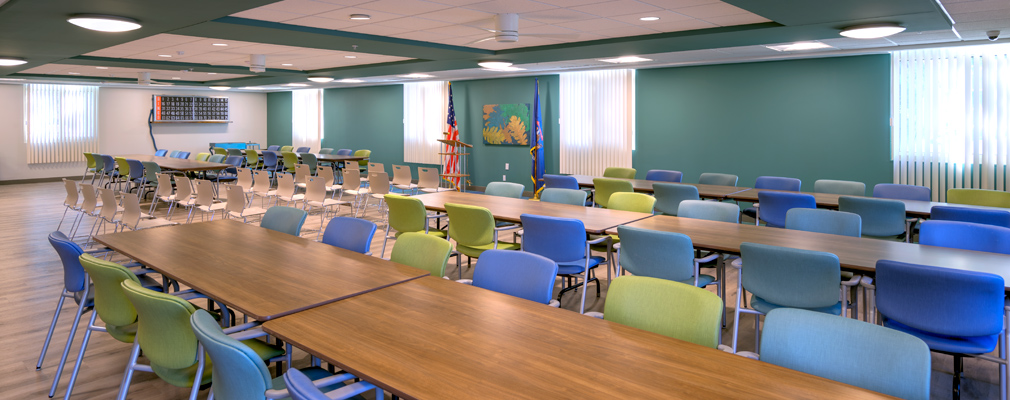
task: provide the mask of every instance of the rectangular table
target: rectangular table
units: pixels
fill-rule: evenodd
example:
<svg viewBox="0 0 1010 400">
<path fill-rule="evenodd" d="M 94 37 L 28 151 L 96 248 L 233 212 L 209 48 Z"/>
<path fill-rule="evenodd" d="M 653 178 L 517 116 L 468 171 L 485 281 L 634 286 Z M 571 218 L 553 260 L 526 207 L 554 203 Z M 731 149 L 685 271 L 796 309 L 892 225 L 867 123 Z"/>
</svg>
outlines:
<svg viewBox="0 0 1010 400">
<path fill-rule="evenodd" d="M 405 399 L 444 399 L 649 398 L 886 398 L 881 394 L 630 327 L 463 284 L 432 277 L 426 277 L 264 323 L 263 330 Z"/>
<path fill-rule="evenodd" d="M 897 199 L 890 199 L 905 202 L 906 214 L 911 217 L 929 218 L 931 214 L 931 208 L 934 206 L 947 206 L 1010 211 L 1010 209 L 995 207 L 980 206 L 963 204 Z M 818 207 L 838 209 L 838 198 L 844 195 L 824 193 L 798 192 L 799 193 L 808 194 L 814 197 Z M 754 202 L 758 202 L 758 194 L 763 191 L 777 191 L 779 190 L 761 189 L 755 189 L 751 188 L 746 190 L 731 194 L 727 198 L 740 201 Z"/>
<path fill-rule="evenodd" d="M 681 184 L 694 186 L 698 188 L 700 197 L 705 198 L 719 199 L 721 200 L 726 198 L 731 194 L 749 189 L 744 187 L 714 185 L 687 183 L 677 183 Z M 653 183 L 672 183 L 668 182 L 632 179 L 621 179 L 631 182 L 636 192 L 653 193 Z M 593 178 L 603 178 L 585 175 L 570 175 L 577 179 L 580 187 L 591 188 L 595 188 Z M 609 179 L 619 179 L 621 178 L 606 178 Z"/>
<path fill-rule="evenodd" d="M 229 164 L 193 160 L 167 157 L 160 157 L 151 155 L 135 154 L 115 156 L 130 159 L 134 159 L 143 162 L 153 162 L 157 164 L 163 169 L 185 172 L 217 170 L 228 168 L 233 166 Z"/>
<path fill-rule="evenodd" d="M 344 249 L 232 220 L 213 221 L 96 236 L 98 242 L 259 321 L 264 321 L 425 276 L 429 272 Z"/>
<path fill-rule="evenodd" d="M 435 193 L 424 194 L 412 197 L 422 200 L 427 210 L 445 211 L 444 204 L 449 203 L 461 204 L 488 208 L 497 220 L 512 222 L 520 222 L 520 214 L 531 214 L 563 218 L 580 219 L 584 224 L 587 232 L 593 234 L 601 234 L 608 228 L 627 223 L 651 216 L 651 214 L 642 213 L 544 202 L 471 193 L 462 193 L 454 191 L 444 191 Z"/>
</svg>

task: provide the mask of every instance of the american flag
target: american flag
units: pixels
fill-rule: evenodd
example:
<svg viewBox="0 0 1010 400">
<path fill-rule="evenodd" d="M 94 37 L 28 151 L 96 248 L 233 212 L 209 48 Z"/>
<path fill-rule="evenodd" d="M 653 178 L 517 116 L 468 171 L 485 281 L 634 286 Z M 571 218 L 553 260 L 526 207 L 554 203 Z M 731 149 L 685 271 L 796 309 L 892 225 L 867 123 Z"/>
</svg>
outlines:
<svg viewBox="0 0 1010 400">
<path fill-rule="evenodd" d="M 448 134 L 446 139 L 455 141 L 459 141 L 459 133 L 456 120 L 452 97 L 451 83 L 449 83 L 449 97 L 447 122 L 448 128 Z M 459 174 L 459 154 L 447 155 L 448 159 L 443 174 Z M 460 176 L 445 177 L 445 179 L 453 183 L 457 191 L 460 190 Z M 456 146 L 445 144 L 445 153 L 457 153 Z"/>
</svg>

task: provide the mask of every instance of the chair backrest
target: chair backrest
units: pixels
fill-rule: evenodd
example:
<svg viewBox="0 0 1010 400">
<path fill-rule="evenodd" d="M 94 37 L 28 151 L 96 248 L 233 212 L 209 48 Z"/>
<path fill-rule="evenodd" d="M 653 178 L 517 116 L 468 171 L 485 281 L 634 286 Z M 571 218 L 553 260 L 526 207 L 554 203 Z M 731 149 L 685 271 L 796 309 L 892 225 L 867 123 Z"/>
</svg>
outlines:
<svg viewBox="0 0 1010 400">
<path fill-rule="evenodd" d="M 452 250 L 452 244 L 447 240 L 419 232 L 407 232 L 399 236 L 395 242 L 390 257 L 391 261 L 428 271 L 433 276 L 441 278 L 444 274 L 446 265 Z"/>
<path fill-rule="evenodd" d="M 784 227 L 786 222 L 786 214 L 790 209 L 797 208 L 816 208 L 816 200 L 812 195 L 799 193 L 779 192 L 763 191 L 758 193 L 760 205 L 759 218 L 769 226 L 778 227 Z"/>
<path fill-rule="evenodd" d="M 144 176 L 145 171 L 144 164 L 138 160 L 132 159 L 127 159 L 126 161 L 129 166 L 129 171 L 128 178 L 131 180 L 135 180 L 140 178 Z"/>
<path fill-rule="evenodd" d="M 236 184 L 234 185 L 223 185 L 226 189 L 226 202 L 225 207 L 227 212 L 233 212 L 241 215 L 245 208 L 246 202 L 245 193 L 242 187 Z"/>
<path fill-rule="evenodd" d="M 667 215 L 678 215 L 679 206 L 683 200 L 700 200 L 698 188 L 694 186 L 672 183 L 653 183 L 654 195 L 656 199 L 655 207 L 656 211 Z"/>
<path fill-rule="evenodd" d="M 329 167 L 317 168 L 317 177 L 322 178 L 323 182 L 326 187 L 332 187 L 335 183 L 335 174 L 333 169 Z"/>
<path fill-rule="evenodd" d="M 855 237 L 861 237 L 861 217 L 857 214 L 841 211 L 837 211 L 822 209 L 796 208 L 787 211 L 785 228 L 789 229 Z"/>
<path fill-rule="evenodd" d="M 275 193 L 277 196 L 291 198 L 295 193 L 295 186 L 294 177 L 292 174 L 284 173 L 277 173 L 276 177 L 277 181 L 277 189 Z"/>
<path fill-rule="evenodd" d="M 540 201 L 544 202 L 566 204 L 581 206 L 585 206 L 588 193 L 586 191 L 574 189 L 554 188 L 544 188 L 541 192 L 540 197 Z"/>
<path fill-rule="evenodd" d="M 103 161 L 104 171 L 108 174 L 112 173 L 116 168 L 117 163 L 114 158 L 110 155 L 100 155 Z"/>
<path fill-rule="evenodd" d="M 64 205 L 71 206 L 76 206 L 79 200 L 79 191 L 78 186 L 76 181 L 63 178 L 62 179 L 65 189 L 67 195 L 64 201 Z"/>
<path fill-rule="evenodd" d="M 744 266 L 742 277 L 743 288 L 766 301 L 785 307 L 804 308 L 810 309 L 830 307 L 839 303 L 839 286 L 840 266 L 838 257 L 830 253 L 750 243 L 745 242 L 740 245 Z"/>
<path fill-rule="evenodd" d="M 881 183 L 874 186 L 873 191 L 873 197 L 906 200 L 931 201 L 931 189 L 923 186 Z"/>
<path fill-rule="evenodd" d="M 431 189 L 439 187 L 439 173 L 437 169 L 428 167 L 418 167 L 418 182 L 417 184 L 418 188 L 429 188 Z"/>
<path fill-rule="evenodd" d="M 341 189 L 346 191 L 347 190 L 355 190 L 359 189 L 361 183 L 360 178 L 360 174 L 359 170 L 350 168 L 345 168 L 343 172 Z"/>
<path fill-rule="evenodd" d="M 94 298 L 95 310 L 104 322 L 108 325 L 119 327 L 131 325 L 137 321 L 137 313 L 132 303 L 128 300 L 123 292 L 121 282 L 129 280 L 139 284 L 139 280 L 134 273 L 121 265 L 108 261 L 102 260 L 88 254 L 84 254 L 79 257 L 80 264 L 88 274 L 94 286 Z"/>
<path fill-rule="evenodd" d="M 370 172 L 384 172 L 384 165 L 383 163 L 373 162 L 368 162 L 367 165 L 368 166 L 367 171 Z"/>
<path fill-rule="evenodd" d="M 290 396 L 291 400 L 332 400 L 334 399 L 314 385 L 312 380 L 306 375 L 297 369 L 288 369 L 283 376 L 283 380 Z"/>
<path fill-rule="evenodd" d="M 377 226 L 374 222 L 358 218 L 344 217 L 335 217 L 329 221 L 322 238 L 322 242 L 334 246 L 364 254 L 369 253 L 373 237 L 376 230 Z"/>
<path fill-rule="evenodd" d="M 335 150 L 332 148 L 322 148 L 317 152 L 320 154 L 333 154 L 331 153 Z"/>
<path fill-rule="evenodd" d="M 701 219 L 733 223 L 739 223 L 740 209 L 736 204 L 710 201 L 694 200 L 686 200 L 680 203 L 678 211 L 678 216 L 688 218 Z"/>
<path fill-rule="evenodd" d="M 309 166 L 304 164 L 295 164 L 294 167 L 294 181 L 297 183 L 306 183 L 309 176 L 313 175 L 311 171 Z"/>
<path fill-rule="evenodd" d="M 274 151 L 279 151 L 281 147 L 282 146 L 276 145 L 272 145 L 268 146 L 267 150 Z"/>
<path fill-rule="evenodd" d="M 939 221 L 932 220 L 921 223 L 919 233 L 919 244 L 926 245 L 997 253 L 1010 254 L 1010 229 L 998 226 L 956 221 Z"/>
<path fill-rule="evenodd" d="M 523 185 L 521 184 L 510 182 L 490 182 L 486 187 L 484 194 L 494 196 L 514 198 L 521 198 L 525 189 Z"/>
<path fill-rule="evenodd" d="M 83 199 L 81 205 L 81 210 L 89 214 L 93 214 L 94 213 L 98 203 L 98 198 L 96 192 L 96 190 L 92 184 L 88 184 L 82 183 L 80 186 L 80 192 Z"/>
<path fill-rule="evenodd" d="M 160 149 L 155 152 L 155 156 L 162 157 L 167 156 L 165 155 L 169 152 L 165 149 Z"/>
<path fill-rule="evenodd" d="M 653 214 L 656 198 L 642 193 L 626 192 L 620 192 L 612 194 L 609 200 L 608 208 L 614 210 L 629 211 Z"/>
<path fill-rule="evenodd" d="M 115 191 L 113 189 L 105 188 L 99 188 L 98 190 L 103 206 L 100 211 L 100 216 L 107 221 L 113 221 L 118 211 L 118 202 L 115 195 Z"/>
<path fill-rule="evenodd" d="M 290 234 L 295 236 L 299 236 L 303 224 L 307 216 L 307 212 L 297 208 L 281 206 L 275 206 L 268 209 L 262 218 L 260 225 L 262 227 L 276 231 Z"/>
<path fill-rule="evenodd" d="M 316 174 L 318 164 L 318 160 L 315 154 L 311 153 L 303 153 L 301 156 L 301 162 L 309 167 L 311 174 Z"/>
<path fill-rule="evenodd" d="M 294 148 L 294 146 L 281 146 L 279 150 L 283 153 L 284 152 L 292 152 Z"/>
<path fill-rule="evenodd" d="M 92 153 L 84 152 L 83 153 L 83 154 L 86 160 L 87 166 L 88 169 L 92 169 L 96 168 L 95 159 Z"/>
<path fill-rule="evenodd" d="M 821 179 L 814 182 L 814 192 L 819 193 L 826 193 L 853 196 L 865 196 L 866 192 L 865 183 L 853 181 L 833 180 Z"/>
<path fill-rule="evenodd" d="M 116 164 L 118 167 L 118 171 L 121 177 L 125 177 L 130 175 L 130 165 L 126 159 L 122 157 L 115 157 L 114 159 Z"/>
<path fill-rule="evenodd" d="M 839 196 L 838 201 L 840 211 L 858 214 L 862 220 L 862 235 L 867 236 L 873 236 L 882 237 L 899 235 L 905 232 L 906 226 L 906 212 L 904 203 L 897 200 L 863 197 Z"/>
<path fill-rule="evenodd" d="M 370 157 L 371 151 L 369 150 L 364 149 L 360 150 L 354 151 L 353 155 L 357 157 Z M 368 160 L 360 160 L 359 162 L 358 160 L 359 167 L 365 166 L 369 165 Z"/>
<path fill-rule="evenodd" d="M 168 197 L 172 195 L 173 191 L 172 178 L 172 174 L 166 173 L 157 173 L 157 196 L 162 197 Z"/>
<path fill-rule="evenodd" d="M 180 152 L 181 151 L 175 150 L 171 151 L 169 154 L 170 159 L 171 158 L 177 158 L 177 157 Z"/>
<path fill-rule="evenodd" d="M 476 206 L 449 203 L 445 203 L 444 206 L 450 221 L 448 229 L 449 236 L 459 244 L 470 247 L 490 244 L 494 242 L 494 232 L 495 222 L 493 216 L 487 208 Z"/>
<path fill-rule="evenodd" d="M 561 218 L 528 214 L 521 214 L 520 218 L 522 223 L 524 231 L 521 250 L 543 256 L 555 262 L 579 262 L 587 257 L 587 251 L 585 227 L 582 221 L 575 219 Z M 452 229 L 452 221 L 449 228 Z"/>
<path fill-rule="evenodd" d="M 176 187 L 176 201 L 184 201 L 189 200 L 192 196 L 193 187 L 190 179 L 187 177 L 179 175 L 175 175 Z"/>
<path fill-rule="evenodd" d="M 773 310 L 766 315 L 761 341 L 760 360 L 765 362 L 904 399 L 928 400 L 931 375 L 931 356 L 929 348 L 922 340 L 903 332 L 848 318 L 841 318 L 807 310 L 782 308 Z M 841 343 L 859 343 L 858 351 L 838 345 Z"/>
<path fill-rule="evenodd" d="M 142 170 L 144 171 L 144 175 L 149 184 L 156 185 L 160 185 L 157 174 L 161 172 L 160 166 L 154 162 L 144 161 L 146 162 L 142 162 Z"/>
<path fill-rule="evenodd" d="M 385 172 L 378 172 L 370 171 L 368 174 L 369 189 L 372 194 L 380 194 L 384 195 L 389 193 L 390 184 L 389 175 Z"/>
<path fill-rule="evenodd" d="M 1010 228 L 1010 212 L 1001 210 L 991 209 L 982 209 L 966 207 L 946 206 L 932 206 L 930 213 L 930 220 L 943 220 L 977 223 L 1005 227 Z"/>
<path fill-rule="evenodd" d="M 631 182 L 619 179 L 599 178 L 594 178 L 593 181 L 595 189 L 595 192 L 593 196 L 595 203 L 605 208 L 607 208 L 609 204 L 609 200 L 612 194 L 620 192 L 633 192 L 633 186 Z"/>
<path fill-rule="evenodd" d="M 398 232 L 424 232 L 427 221 L 426 214 L 426 210 L 422 201 L 417 198 L 392 194 L 386 194 L 384 197 L 387 207 L 389 227 Z"/>
<path fill-rule="evenodd" d="M 131 229 L 136 229 L 137 226 L 141 218 L 142 210 L 141 212 L 139 197 L 137 193 L 131 193 L 123 192 L 122 195 L 123 208 L 124 208 L 121 218 L 122 223 Z"/>
<path fill-rule="evenodd" d="M 208 162 L 217 163 L 222 163 L 226 160 L 227 156 L 225 155 L 219 154 L 216 154 L 209 156 L 207 160 Z"/>
<path fill-rule="evenodd" d="M 96 172 L 100 171 L 104 169 L 104 159 L 101 154 L 94 153 L 90 153 L 92 156 L 93 161 L 94 159 L 94 167 Z"/>
<path fill-rule="evenodd" d="M 240 155 L 228 155 L 225 160 L 224 163 L 237 167 L 241 166 L 244 160 L 244 156 Z M 233 168 L 228 168 L 229 172 L 233 173 L 235 172 Z"/>
<path fill-rule="evenodd" d="M 682 172 L 678 171 L 668 170 L 649 170 L 646 175 L 645 179 L 653 181 L 661 181 L 678 183 L 682 181 Z"/>
<path fill-rule="evenodd" d="M 214 154 L 225 155 L 229 154 L 225 148 L 218 147 L 215 147 L 211 150 L 213 150 Z"/>
<path fill-rule="evenodd" d="M 578 181 L 575 177 L 571 176 L 548 174 L 543 174 L 544 184 L 544 188 L 548 188 L 571 189 L 578 190 L 580 189 Z"/>
<path fill-rule="evenodd" d="M 251 166 L 255 165 L 259 163 L 259 152 L 254 149 L 246 149 L 245 152 L 246 164 Z"/>
<path fill-rule="evenodd" d="M 228 148 L 226 153 L 230 156 L 237 156 L 244 157 L 245 155 L 242 149 L 232 148 Z"/>
<path fill-rule="evenodd" d="M 295 150 L 296 153 L 309 153 L 311 149 L 309 149 L 311 148 L 306 146 L 304 147 L 299 147 L 296 149 Z"/>
<path fill-rule="evenodd" d="M 955 204 L 964 204 L 984 206 L 1010 208 L 1010 193 L 998 190 L 972 189 L 948 189 L 946 201 Z"/>
<path fill-rule="evenodd" d="M 755 182 L 755 188 L 760 189 L 767 189 L 791 191 L 800 191 L 801 187 L 801 180 L 795 178 L 768 176 L 759 176 Z"/>
<path fill-rule="evenodd" d="M 621 225 L 617 230 L 621 241 L 620 256 L 619 260 L 621 267 L 636 276 L 644 276 L 693 284 L 694 274 L 694 250 L 692 241 L 688 236 L 680 233 L 659 231 L 630 227 Z"/>
<path fill-rule="evenodd" d="M 206 310 L 198 309 L 190 317 L 189 322 L 195 336 L 203 347 L 212 362 L 213 390 L 215 399 L 224 400 L 264 399 L 264 392 L 272 388 L 270 374 L 260 357 L 256 352 L 241 342 L 225 334 L 214 318 Z"/>
<path fill-rule="evenodd" d="M 271 183 L 268 171 L 252 171 L 253 175 L 253 179 L 254 183 L 252 188 L 254 193 L 260 194 L 261 196 L 265 196 L 270 191 L 271 187 Z"/>
<path fill-rule="evenodd" d="M 203 206 L 210 206 L 214 204 L 214 192 L 213 183 L 207 180 L 201 179 L 195 180 L 196 186 L 196 204 Z"/>
<path fill-rule="evenodd" d="M 237 181 L 236 179 L 236 184 L 245 190 L 251 189 L 253 185 L 253 177 L 252 170 L 247 168 L 237 168 L 236 171 Z"/>
<path fill-rule="evenodd" d="M 192 152 L 186 151 L 180 151 L 177 157 L 181 159 L 187 159 L 190 157 L 191 153 Z"/>
<path fill-rule="evenodd" d="M 264 167 L 271 168 L 276 166 L 278 161 L 278 156 L 276 152 L 267 150 L 263 152 L 263 161 Z"/>
<path fill-rule="evenodd" d="M 84 254 L 83 249 L 60 231 L 54 231 L 48 235 L 49 242 L 60 258 L 63 268 L 64 286 L 67 291 L 72 292 L 79 292 L 85 289 L 88 279 L 84 270 L 80 263 L 79 257 Z"/>
<path fill-rule="evenodd" d="M 299 164 L 299 159 L 297 154 L 289 151 L 281 153 L 283 160 L 284 167 L 289 170 L 293 171 L 296 165 Z"/>
<path fill-rule="evenodd" d="M 635 179 L 636 169 L 632 168 L 616 167 L 608 167 L 604 169 L 603 177 L 610 178 Z"/>
<path fill-rule="evenodd" d="M 610 321 L 716 349 L 719 344 L 722 323 L 723 301 L 716 295 L 706 290 L 682 283 L 641 276 L 622 276 L 613 280 L 608 290 L 604 311 L 604 319 Z"/>
<path fill-rule="evenodd" d="M 412 183 L 412 175 L 409 166 L 399 165 L 392 165 L 393 169 L 393 174 L 392 183 L 396 185 L 408 185 Z"/>
<path fill-rule="evenodd" d="M 351 149 L 339 149 L 338 151 L 337 149 L 336 155 L 346 155 L 348 156 L 353 155 L 354 151 Z"/>
<path fill-rule="evenodd" d="M 138 282 L 124 281 L 121 285 L 126 296 L 136 309 L 138 318 L 137 340 L 145 357 L 150 361 L 156 373 L 161 369 L 176 370 L 189 367 L 197 363 L 197 355 L 198 343 L 189 321 L 195 309 L 192 303 L 177 296 L 161 293 L 142 287 Z"/>
<path fill-rule="evenodd" d="M 198 161 L 208 161 L 211 155 L 211 153 L 201 152 L 196 155 L 195 160 Z"/>
<path fill-rule="evenodd" d="M 481 254 L 474 268 L 472 285 L 474 286 L 545 304 L 550 303 L 558 270 L 557 262 L 533 253 L 503 250 L 488 250 Z"/>
</svg>

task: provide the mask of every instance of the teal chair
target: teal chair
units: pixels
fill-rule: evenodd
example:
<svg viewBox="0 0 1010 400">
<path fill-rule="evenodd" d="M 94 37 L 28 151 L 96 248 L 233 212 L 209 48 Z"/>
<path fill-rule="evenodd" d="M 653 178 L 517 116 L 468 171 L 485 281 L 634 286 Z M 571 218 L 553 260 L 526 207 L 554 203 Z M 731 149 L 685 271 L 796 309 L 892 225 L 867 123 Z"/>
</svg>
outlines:
<svg viewBox="0 0 1010 400">
<path fill-rule="evenodd" d="M 861 237 L 861 217 L 857 214 L 841 211 L 836 211 L 821 209 L 794 208 L 787 211 L 785 228 L 790 229 L 855 237 Z"/>
<path fill-rule="evenodd" d="M 550 203 L 567 204 L 581 206 L 585 205 L 588 193 L 582 190 L 555 188 L 546 188 L 541 191 L 540 198 L 540 202 Z"/>
<path fill-rule="evenodd" d="M 769 363 L 900 398 L 924 400 L 930 398 L 931 360 L 930 350 L 924 341 L 906 333 L 865 322 L 832 316 L 807 310 L 782 308 L 770 311 L 766 316 L 759 360 Z M 841 344 L 854 344 L 852 348 Z"/>
<path fill-rule="evenodd" d="M 484 194 L 494 196 L 513 198 L 521 198 L 524 191 L 524 186 L 521 184 L 509 182 L 490 182 L 486 187 Z"/>
<path fill-rule="evenodd" d="M 319 163 L 316 155 L 312 153 L 301 153 L 301 163 L 309 166 L 311 175 L 316 175 L 316 171 Z"/>
<path fill-rule="evenodd" d="M 839 211 L 854 213 L 860 216 L 862 221 L 862 236 L 892 240 L 903 240 L 910 243 L 910 236 L 911 220 L 906 219 L 905 205 L 902 201 L 867 197 L 840 196 L 838 200 Z"/>
<path fill-rule="evenodd" d="M 853 181 L 833 180 L 822 179 L 814 182 L 814 192 L 819 193 L 825 193 L 852 196 L 865 196 L 866 192 L 865 183 Z"/>
<path fill-rule="evenodd" d="M 292 207 L 279 206 L 275 206 L 268 209 L 261 220 L 260 226 L 272 230 L 285 233 L 296 236 L 300 236 L 301 229 L 306 219 L 308 213 L 304 210 Z"/>
<path fill-rule="evenodd" d="M 738 182 L 738 175 L 715 173 L 701 173 L 698 184 L 716 185 L 721 186 L 736 186 Z"/>
<path fill-rule="evenodd" d="M 679 205 L 678 214 L 679 217 L 699 219 L 732 223 L 739 223 L 740 211 L 739 206 L 731 203 L 725 203 L 709 201 L 695 200 L 685 200 Z"/>
<path fill-rule="evenodd" d="M 692 185 L 687 185 L 672 183 L 654 183 L 653 187 L 656 200 L 655 209 L 658 213 L 669 215 L 677 216 L 679 207 L 682 201 L 689 200 L 700 200 L 698 188 Z"/>
<path fill-rule="evenodd" d="M 589 314 L 610 321 L 712 348 L 719 348 L 723 307 L 721 299 L 707 290 L 678 282 L 642 276 L 624 276 L 614 279 L 609 288 L 603 315 L 594 312 Z"/>
</svg>

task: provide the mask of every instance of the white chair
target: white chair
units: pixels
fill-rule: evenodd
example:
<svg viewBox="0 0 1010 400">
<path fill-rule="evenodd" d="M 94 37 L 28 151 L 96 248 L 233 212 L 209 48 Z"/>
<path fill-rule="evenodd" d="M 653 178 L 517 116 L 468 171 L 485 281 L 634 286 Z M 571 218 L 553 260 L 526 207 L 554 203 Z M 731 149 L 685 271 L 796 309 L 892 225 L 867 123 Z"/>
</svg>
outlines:
<svg viewBox="0 0 1010 400">
<path fill-rule="evenodd" d="M 360 186 L 361 182 L 358 178 L 359 172 L 355 169 L 346 168 L 343 173 L 343 182 L 341 186 L 340 193 L 338 200 L 343 201 L 344 195 L 349 195 L 354 197 L 352 203 L 355 210 L 357 209 L 361 196 L 368 194 L 368 189 Z"/>
<path fill-rule="evenodd" d="M 95 224 L 97 224 L 99 216 L 99 212 L 102 205 L 97 197 L 96 190 L 92 184 L 82 184 L 79 185 L 81 189 L 80 193 L 83 198 L 80 208 L 81 214 L 81 218 L 77 220 L 71 230 L 70 239 L 73 240 L 76 238 L 76 233 L 84 220 L 84 216 L 88 216 L 96 218 Z M 90 232 L 86 236 L 90 239 Z M 91 229 L 94 230 L 94 224 Z"/>
<path fill-rule="evenodd" d="M 144 215 L 141 211 L 138 194 L 125 192 L 122 192 L 123 204 L 124 211 L 120 220 L 120 225 L 133 231 L 171 225 L 178 225 L 178 223 L 161 218 L 144 218 Z"/>
<path fill-rule="evenodd" d="M 252 188 L 253 190 L 253 198 L 258 194 L 261 198 L 261 208 L 265 203 L 266 199 L 276 196 L 276 191 L 271 189 L 271 178 L 268 171 L 253 171 L 253 177 L 254 183 Z"/>
<path fill-rule="evenodd" d="M 436 168 L 426 167 L 418 167 L 418 182 L 415 187 L 421 191 L 431 193 L 441 191 L 439 173 Z"/>
<path fill-rule="evenodd" d="M 374 198 L 378 200 L 377 209 L 380 214 L 384 216 L 383 211 L 383 207 L 385 203 L 384 196 L 389 193 L 390 185 L 388 174 L 384 172 L 369 172 L 369 192 L 368 196 L 365 196 L 361 206 L 361 213 L 364 217 L 369 198 Z M 386 219 L 383 216 L 383 221 Z"/>
<path fill-rule="evenodd" d="M 266 213 L 265 208 L 251 207 L 247 207 L 246 202 L 245 191 L 241 186 L 237 185 L 227 185 L 226 190 L 225 217 L 243 218 L 243 222 L 247 223 L 250 216 L 261 215 Z"/>
<path fill-rule="evenodd" d="M 294 182 L 296 187 L 304 190 L 309 177 L 312 176 L 310 167 L 305 164 L 296 164 L 295 169 Z"/>
<path fill-rule="evenodd" d="M 215 213 L 220 209 L 224 215 L 225 203 L 217 201 L 214 197 L 214 189 L 213 182 L 200 179 L 196 181 L 196 191 L 195 206 L 191 207 L 187 222 L 192 222 L 193 214 L 194 209 L 198 209 L 204 213 L 201 217 L 202 221 L 207 212 L 211 214 L 211 221 L 213 221 Z"/>
<path fill-rule="evenodd" d="M 78 203 L 80 198 L 78 186 L 76 181 L 72 181 L 64 178 L 62 179 L 67 195 L 64 201 L 65 211 L 58 225 L 57 232 L 61 229 L 64 220 L 68 211 L 73 210 L 78 213 L 74 219 L 75 223 L 80 216 L 81 209 Z M 71 229 L 74 225 L 72 222 Z"/>
<path fill-rule="evenodd" d="M 334 172 L 332 168 L 320 167 L 317 171 L 317 176 L 323 179 L 326 192 L 332 192 L 334 193 L 341 187 L 335 183 L 335 176 Z"/>
<path fill-rule="evenodd" d="M 247 168 L 237 168 L 237 178 L 235 184 L 239 186 L 243 189 L 243 193 L 249 195 L 253 193 L 253 189 L 254 183 L 252 170 Z M 247 203 L 250 199 L 247 199 Z"/>
<path fill-rule="evenodd" d="M 375 163 L 369 162 L 365 177 L 359 177 L 359 181 L 364 182 L 362 183 L 368 184 L 368 178 L 367 174 L 374 172 L 384 172 L 384 164 L 380 163 Z"/>
<path fill-rule="evenodd" d="M 316 240 L 319 240 L 326 218 L 328 208 L 335 206 L 334 215 L 339 211 L 339 205 L 349 205 L 351 202 L 335 200 L 326 196 L 326 189 L 324 179 L 320 177 L 309 177 L 308 180 L 304 197 L 303 209 L 311 212 L 313 208 L 321 208 L 321 213 L 320 228 L 317 234 Z"/>
<path fill-rule="evenodd" d="M 183 207 L 189 209 L 191 214 L 193 208 L 196 204 L 196 200 L 193 196 L 192 181 L 188 178 L 184 176 L 175 176 L 176 186 L 176 190 L 174 196 L 169 198 L 170 206 L 166 218 L 170 220 L 174 214 L 174 210 L 178 207 Z"/>
<path fill-rule="evenodd" d="M 393 165 L 393 171 L 392 186 L 400 190 L 404 193 L 409 190 L 415 193 L 418 186 L 412 182 L 412 175 L 409 166 L 399 165 Z"/>
<path fill-rule="evenodd" d="M 120 220 L 116 217 L 123 211 L 123 207 L 119 206 L 113 189 L 105 188 L 99 188 L 99 195 L 102 201 L 102 205 L 92 230 L 88 235 L 98 235 L 106 223 L 113 224 L 114 232 L 118 231 Z"/>
<path fill-rule="evenodd" d="M 158 184 L 149 210 L 149 214 L 153 214 L 155 211 L 159 201 L 163 201 L 170 204 L 174 199 L 174 189 L 172 183 L 172 175 L 165 173 L 156 173 L 157 180 Z"/>
<path fill-rule="evenodd" d="M 294 178 L 291 174 L 281 173 L 277 173 L 278 186 L 275 192 L 275 205 L 279 204 L 279 201 L 284 200 L 288 206 L 292 201 L 297 202 L 304 200 L 304 195 L 295 193 L 296 190 Z"/>
</svg>

